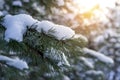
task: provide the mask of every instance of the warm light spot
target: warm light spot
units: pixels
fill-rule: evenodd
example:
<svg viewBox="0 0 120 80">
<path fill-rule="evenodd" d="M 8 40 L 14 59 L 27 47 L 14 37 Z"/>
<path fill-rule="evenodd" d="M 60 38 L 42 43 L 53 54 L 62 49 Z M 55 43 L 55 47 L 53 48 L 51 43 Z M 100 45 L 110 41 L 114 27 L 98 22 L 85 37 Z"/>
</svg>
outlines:
<svg viewBox="0 0 120 80">
<path fill-rule="evenodd" d="M 104 14 L 105 9 L 108 8 L 114 8 L 115 6 L 115 4 L 116 0 L 74 0 L 74 1 L 78 6 L 79 10 L 78 14 L 79 13 L 83 15 L 83 18 L 92 18 L 90 17 L 94 16 L 94 11 L 98 10 L 103 12 Z"/>
<path fill-rule="evenodd" d="M 96 4 L 97 6 L 97 1 L 95 0 L 74 0 L 76 4 L 78 4 L 79 7 L 82 11 L 83 12 L 87 11 L 94 7 Z"/>
<path fill-rule="evenodd" d="M 99 5 L 97 5 L 87 11 L 82 13 L 82 17 L 85 18 L 90 18 L 94 15 L 94 11 L 95 11 L 99 9 Z"/>
<path fill-rule="evenodd" d="M 116 8 L 116 4 L 120 4 L 120 0 L 71 0 L 74 5 L 73 5 L 75 9 L 72 9 L 74 14 L 75 13 L 78 15 L 74 18 L 77 19 L 78 25 L 76 26 L 75 24 L 75 27 L 73 26 L 78 33 L 81 33 L 87 35 L 96 35 L 102 32 L 106 27 L 107 26 L 108 26 L 110 22 L 109 17 L 111 14 L 110 10 L 112 10 Z"/>
<path fill-rule="evenodd" d="M 73 1 L 79 5 L 79 7 L 80 7 L 84 9 L 88 10 L 92 8 L 97 5 L 98 5 L 103 8 L 110 7 L 111 8 L 115 7 L 115 4 L 116 0 L 75 0 Z"/>
</svg>

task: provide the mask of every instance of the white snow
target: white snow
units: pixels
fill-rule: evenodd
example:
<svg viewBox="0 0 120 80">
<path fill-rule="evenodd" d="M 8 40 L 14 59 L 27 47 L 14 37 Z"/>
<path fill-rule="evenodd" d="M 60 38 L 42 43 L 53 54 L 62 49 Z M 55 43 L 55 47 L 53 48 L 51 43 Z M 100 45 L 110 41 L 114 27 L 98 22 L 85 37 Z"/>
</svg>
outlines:
<svg viewBox="0 0 120 80">
<path fill-rule="evenodd" d="M 99 36 L 94 39 L 94 43 L 97 44 L 103 43 L 105 40 L 104 36 L 101 35 Z"/>
<path fill-rule="evenodd" d="M 64 1 L 65 0 L 56 0 L 56 1 L 58 5 L 59 6 L 63 6 L 65 4 Z"/>
<path fill-rule="evenodd" d="M 63 40 L 70 39 L 73 35 L 74 37 L 75 33 L 71 28 L 64 26 L 55 24 L 49 21 L 43 20 L 45 21 L 41 21 L 41 22 L 37 20 L 32 18 L 30 15 L 24 14 L 21 14 L 17 15 L 13 15 L 15 16 L 10 15 L 6 15 L 4 18 L 3 26 L 6 28 L 5 35 L 5 40 L 9 42 L 10 38 L 11 39 L 15 40 L 19 42 L 23 41 L 23 34 L 26 32 L 27 28 L 34 28 L 39 32 L 41 33 L 42 32 L 46 34 L 47 35 L 54 37 L 59 40 Z"/>
<path fill-rule="evenodd" d="M 105 43 L 105 40 L 110 36 L 111 37 L 118 36 L 116 32 L 115 33 L 114 29 L 106 29 L 102 35 L 100 35 L 94 39 L 94 43 L 96 44 L 100 44 Z M 116 39 L 111 38 L 110 41 L 111 42 L 115 42 Z"/>
<path fill-rule="evenodd" d="M 3 9 L 4 7 L 5 1 L 4 0 L 0 0 L 0 9 Z"/>
<path fill-rule="evenodd" d="M 57 14 L 61 12 L 60 11 L 58 8 L 54 7 L 53 8 L 52 6 L 51 11 L 53 14 Z"/>
<path fill-rule="evenodd" d="M 54 23 L 53 23 L 49 21 L 45 21 L 47 20 L 39 22 L 37 24 L 36 30 L 41 33 L 44 32 L 46 34 L 48 34 L 49 30 L 54 30 L 55 28 L 55 27 Z"/>
<path fill-rule="evenodd" d="M 22 6 L 22 2 L 18 0 L 14 1 L 13 1 L 12 5 L 15 6 L 23 7 Z"/>
<path fill-rule="evenodd" d="M 75 33 L 71 28 L 61 25 L 55 24 L 49 21 L 43 20 L 45 21 L 40 21 L 42 22 L 38 23 L 38 27 L 35 29 L 39 32 L 41 32 L 41 31 L 46 34 L 54 37 L 59 40 L 64 40 L 72 38 L 75 34 Z"/>
<path fill-rule="evenodd" d="M 118 40 L 114 38 L 110 38 L 110 40 L 108 40 L 112 43 L 116 43 L 117 41 Z"/>
<path fill-rule="evenodd" d="M 62 57 L 64 61 L 64 63 L 68 66 L 70 66 L 69 62 L 68 62 L 67 58 L 64 53 L 62 53 Z"/>
<path fill-rule="evenodd" d="M 114 64 L 114 62 L 112 58 L 108 57 L 101 53 L 95 51 L 87 48 L 83 48 L 84 53 L 90 54 L 90 55 L 95 57 L 101 61 L 108 64 Z"/>
<path fill-rule="evenodd" d="M 3 61 L 12 61 L 12 59 L 8 57 L 0 55 L 0 60 Z"/>
<path fill-rule="evenodd" d="M 4 17 L 4 21 L 3 24 L 6 29 L 5 34 L 5 40 L 9 42 L 10 39 L 17 40 L 15 41 L 21 42 L 23 39 L 23 35 L 26 31 L 27 30 L 27 26 L 31 27 L 33 24 L 37 22 L 38 21 L 34 19 L 30 16 L 25 14 L 20 14 L 18 15 L 13 16 L 11 15 L 7 15 Z"/>
<path fill-rule="evenodd" d="M 116 36 L 117 34 L 114 29 L 110 28 L 112 29 L 109 29 L 105 30 L 104 34 L 107 39 L 108 37 L 109 36 Z"/>
<path fill-rule="evenodd" d="M 12 66 L 16 68 L 21 70 L 26 69 L 28 69 L 28 66 L 26 62 L 22 60 L 21 60 L 18 58 L 13 59 L 5 56 L 0 55 L 0 61 L 5 61 L 7 65 Z"/>
<path fill-rule="evenodd" d="M 63 79 L 61 80 L 71 80 L 68 76 L 64 75 L 63 74 Z"/>
<path fill-rule="evenodd" d="M 54 36 L 59 40 L 64 40 L 72 38 L 75 34 L 75 33 L 71 28 L 60 25 L 56 25 L 55 31 L 56 32 L 51 34 Z"/>
<path fill-rule="evenodd" d="M 93 63 L 89 61 L 84 57 L 80 57 L 80 61 L 81 59 L 87 67 L 88 65 L 88 67 L 93 69 L 94 67 Z"/>
<path fill-rule="evenodd" d="M 108 80 L 114 80 L 115 72 L 114 71 L 110 71 Z"/>
<path fill-rule="evenodd" d="M 42 6 L 35 2 L 35 4 L 34 2 L 32 6 L 37 12 L 38 10 L 39 14 L 44 15 L 46 14 L 45 6 Z"/>
<path fill-rule="evenodd" d="M 87 73 L 85 74 L 92 75 L 103 75 L 103 72 L 101 71 L 89 70 L 85 72 Z"/>
<path fill-rule="evenodd" d="M 120 43 L 115 43 L 114 48 L 118 48 L 119 50 L 120 46 Z"/>
<path fill-rule="evenodd" d="M 83 42 L 88 42 L 88 39 L 84 36 L 80 34 L 75 34 L 73 38 L 79 38 L 83 40 L 85 41 Z"/>
<path fill-rule="evenodd" d="M 119 72 L 120 74 L 120 66 L 117 67 L 117 72 Z"/>
<path fill-rule="evenodd" d="M 0 10 L 0 16 L 3 16 L 3 14 Z"/>
<path fill-rule="evenodd" d="M 51 59 L 55 61 L 57 61 L 57 65 L 60 66 L 64 65 L 69 66 L 70 66 L 69 62 L 68 62 L 67 58 L 64 53 L 60 51 L 53 48 L 46 50 L 45 54 L 44 55 L 45 57 L 49 57 Z M 57 55 L 56 56 L 56 54 L 57 54 Z"/>
</svg>

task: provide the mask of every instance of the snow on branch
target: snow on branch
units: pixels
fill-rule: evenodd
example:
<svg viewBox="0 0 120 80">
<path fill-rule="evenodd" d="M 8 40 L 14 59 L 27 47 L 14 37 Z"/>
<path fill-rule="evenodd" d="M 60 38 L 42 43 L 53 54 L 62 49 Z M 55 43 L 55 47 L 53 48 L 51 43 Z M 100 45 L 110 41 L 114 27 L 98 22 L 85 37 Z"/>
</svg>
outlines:
<svg viewBox="0 0 120 80">
<path fill-rule="evenodd" d="M 92 62 L 88 60 L 84 57 L 80 57 L 80 60 L 82 60 L 86 66 L 92 69 L 94 68 L 94 66 Z"/>
<path fill-rule="evenodd" d="M 61 25 L 55 24 L 49 21 L 45 20 L 44 21 L 38 22 L 37 26 L 39 26 L 35 29 L 39 32 L 42 32 L 46 34 L 54 37 L 59 40 L 64 40 L 72 38 L 75 34 L 75 33 L 71 28 Z"/>
<path fill-rule="evenodd" d="M 28 69 L 28 66 L 26 62 L 22 60 L 21 60 L 18 58 L 13 59 L 2 55 L 0 55 L 0 61 L 5 61 L 7 65 L 12 66 L 16 68 L 21 70 L 26 69 Z"/>
<path fill-rule="evenodd" d="M 91 70 L 89 70 L 85 72 L 87 75 L 103 75 L 105 74 L 101 71 Z"/>
<path fill-rule="evenodd" d="M 23 35 L 27 30 L 27 28 L 33 28 L 40 33 L 42 32 L 49 36 L 55 37 L 56 39 L 60 40 L 64 40 L 69 39 L 75 35 L 75 32 L 70 28 L 62 25 L 58 25 L 46 20 L 42 21 L 39 21 L 33 18 L 29 15 L 25 14 L 21 14 L 17 15 L 6 15 L 4 18 L 3 25 L 6 29 L 5 34 L 5 40 L 9 42 L 10 38 L 11 39 L 15 40 L 19 42 L 23 41 Z"/>
<path fill-rule="evenodd" d="M 90 55 L 95 57 L 101 61 L 108 64 L 114 64 L 114 62 L 112 58 L 108 57 L 101 53 L 95 51 L 87 48 L 83 48 L 84 53 L 90 54 Z"/>
<path fill-rule="evenodd" d="M 3 26 L 6 28 L 5 35 L 5 40 L 9 42 L 10 38 L 11 39 L 15 40 L 19 42 L 23 41 L 23 35 L 26 31 L 27 30 L 27 26 L 32 26 L 32 24 L 33 24 L 38 21 L 34 19 L 30 16 L 25 14 L 20 14 L 18 15 L 13 15 L 15 16 L 10 15 L 6 15 L 4 18 Z"/>
</svg>

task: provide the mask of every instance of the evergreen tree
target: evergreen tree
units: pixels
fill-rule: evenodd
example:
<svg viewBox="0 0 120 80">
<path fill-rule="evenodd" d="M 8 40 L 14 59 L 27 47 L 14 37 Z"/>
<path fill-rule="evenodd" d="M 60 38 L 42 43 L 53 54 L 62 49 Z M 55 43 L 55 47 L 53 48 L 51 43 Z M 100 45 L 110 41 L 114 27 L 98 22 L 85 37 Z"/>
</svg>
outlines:
<svg viewBox="0 0 120 80">
<path fill-rule="evenodd" d="M 88 40 L 83 36 L 79 34 L 79 38 L 74 36 L 72 38 L 65 40 L 58 40 L 54 37 L 49 36 L 44 33 L 40 33 L 38 32 L 34 29 L 27 29 L 27 31 L 24 35 L 22 43 L 15 40 L 11 40 L 8 42 L 4 40 L 6 27 L 2 25 L 2 24 L 4 20 L 4 16 L 3 15 L 0 19 L 1 24 L 0 27 L 0 55 L 3 56 L 7 57 L 11 59 L 19 58 L 20 60 L 24 60 L 28 65 L 29 68 L 22 70 L 24 69 L 17 68 L 8 64 L 7 61 L 3 60 L 0 59 L 0 80 L 86 80 L 90 79 L 97 80 L 105 80 L 104 74 L 102 71 L 104 66 L 105 67 L 109 67 L 109 70 L 111 66 L 110 64 L 112 63 L 111 59 L 106 56 L 91 50 L 84 48 L 87 47 Z M 64 8 L 69 12 L 73 13 L 72 12 L 66 5 L 68 1 L 68 4 L 70 0 L 64 0 L 66 1 L 61 0 L 64 4 L 58 5 L 56 2 L 60 0 L 33 0 L 26 2 L 28 0 L 18 0 L 18 4 L 16 5 L 15 1 L 5 0 L 4 3 L 4 10 L 2 7 L 1 11 L 5 10 L 12 14 L 26 13 L 30 14 L 40 20 L 46 19 L 51 20 L 55 22 L 55 23 L 59 23 L 53 19 L 54 18 L 53 16 L 59 16 L 57 15 L 51 11 L 51 8 L 61 10 Z M 44 8 L 45 8 L 45 14 L 43 10 L 43 12 L 38 12 L 42 10 L 37 9 L 37 6 Z M 52 19 L 49 19 L 48 16 L 52 16 Z M 60 16 L 65 13 L 60 12 Z M 108 62 L 104 61 L 105 60 L 108 60 Z M 70 25 L 69 23 L 65 25 Z M 59 21 L 61 21 L 61 17 Z M 100 58 L 104 59 L 104 60 L 100 60 L 102 59 Z M 97 56 L 99 55 L 100 57 Z"/>
</svg>

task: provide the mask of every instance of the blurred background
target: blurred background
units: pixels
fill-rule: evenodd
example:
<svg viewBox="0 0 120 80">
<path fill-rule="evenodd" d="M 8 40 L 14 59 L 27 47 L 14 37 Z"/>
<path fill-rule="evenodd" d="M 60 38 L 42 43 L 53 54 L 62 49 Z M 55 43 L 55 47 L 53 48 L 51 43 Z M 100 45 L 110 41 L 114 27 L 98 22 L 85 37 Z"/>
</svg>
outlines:
<svg viewBox="0 0 120 80">
<path fill-rule="evenodd" d="M 103 73 L 104 71 L 106 77 L 105 79 L 101 79 L 101 78 L 98 80 L 120 80 L 120 37 L 120 0 L 0 0 L 0 9 L 1 13 L 0 14 L 1 16 L 3 12 L 3 15 L 12 14 L 18 14 L 22 13 L 29 14 L 35 18 L 41 21 L 42 20 L 47 20 L 52 21 L 57 24 L 68 26 L 74 30 L 75 30 L 76 34 L 81 34 L 88 38 L 88 43 L 87 47 L 91 49 L 95 50 L 104 54 L 114 59 L 115 63 L 113 67 L 108 70 L 108 67 L 104 68 L 103 69 Z M 86 79 L 81 79 L 84 80 L 94 80 L 89 78 L 88 78 Z M 67 80 L 69 79 L 64 79 Z"/>
</svg>

